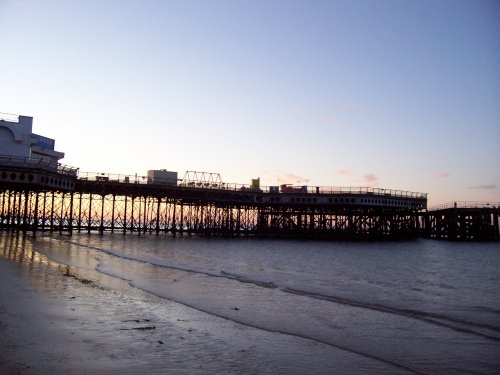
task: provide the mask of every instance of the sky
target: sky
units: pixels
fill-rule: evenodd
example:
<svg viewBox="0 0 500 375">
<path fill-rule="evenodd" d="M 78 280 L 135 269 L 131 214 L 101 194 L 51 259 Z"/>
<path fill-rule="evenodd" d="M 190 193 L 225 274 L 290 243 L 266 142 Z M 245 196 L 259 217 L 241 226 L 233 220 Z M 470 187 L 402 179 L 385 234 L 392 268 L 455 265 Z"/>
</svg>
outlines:
<svg viewBox="0 0 500 375">
<path fill-rule="evenodd" d="M 56 150 L 65 152 L 63 163 L 91 172 L 145 175 L 150 168 L 177 171 L 181 179 L 186 171 L 218 172 L 226 183 L 248 183 L 259 176 L 264 186 L 288 183 L 313 186 L 367 186 L 429 193 L 429 205 L 458 201 L 481 201 L 500 202 L 500 1 L 490 0 L 177 0 L 71 0 L 0 0 L 0 112 L 33 116 L 33 132 L 56 139 Z"/>
</svg>

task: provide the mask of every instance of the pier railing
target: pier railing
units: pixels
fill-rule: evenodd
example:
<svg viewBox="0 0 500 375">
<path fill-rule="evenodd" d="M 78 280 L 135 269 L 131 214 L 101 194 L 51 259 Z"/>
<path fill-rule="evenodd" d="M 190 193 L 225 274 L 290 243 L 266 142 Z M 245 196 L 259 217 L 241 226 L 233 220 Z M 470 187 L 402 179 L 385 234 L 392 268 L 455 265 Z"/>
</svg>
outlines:
<svg viewBox="0 0 500 375">
<path fill-rule="evenodd" d="M 192 188 L 209 189 L 231 191 L 269 193 L 291 194 L 295 193 L 304 194 L 347 195 L 368 195 L 392 197 L 420 199 L 427 199 L 427 193 L 422 193 L 398 190 L 370 187 L 356 187 L 292 186 L 289 190 L 283 191 L 277 186 L 269 186 L 255 187 L 247 184 L 229 183 L 215 183 L 204 181 L 197 181 L 178 179 L 177 186 L 183 188 Z M 97 181 L 130 184 L 169 185 L 162 182 L 152 182 L 147 176 L 118 174 L 87 172 L 79 172 L 79 180 Z"/>
<path fill-rule="evenodd" d="M 57 162 L 41 158 L 22 157 L 12 156 L 0 155 L 0 165 L 9 166 L 19 167 L 24 168 L 31 168 L 40 169 L 45 171 L 54 172 L 64 175 L 74 177 L 78 177 L 78 168 L 74 168 Z"/>
<path fill-rule="evenodd" d="M 500 202 L 496 202 L 474 201 L 459 201 L 455 202 L 449 202 L 442 204 L 431 206 L 427 211 L 436 211 L 454 208 L 467 209 L 477 209 L 492 208 L 492 209 L 496 208 L 500 208 Z"/>
</svg>

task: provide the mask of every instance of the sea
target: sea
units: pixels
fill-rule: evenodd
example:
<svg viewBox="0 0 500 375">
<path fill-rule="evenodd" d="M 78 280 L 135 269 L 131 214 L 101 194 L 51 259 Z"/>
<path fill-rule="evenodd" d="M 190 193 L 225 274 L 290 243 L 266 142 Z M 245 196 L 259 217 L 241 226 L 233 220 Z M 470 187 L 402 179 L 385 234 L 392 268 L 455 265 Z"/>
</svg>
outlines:
<svg viewBox="0 0 500 375">
<path fill-rule="evenodd" d="M 212 362 L 208 373 L 367 374 L 500 374 L 500 243 L 449 242 L 423 239 L 398 242 L 308 241 L 248 238 L 215 238 L 183 236 L 120 234 L 76 234 L 71 235 L 41 234 L 25 238 L 32 259 L 42 259 L 97 285 L 131 295 L 155 297 L 150 311 L 161 311 L 162 305 L 177 305 L 198 315 L 199 331 L 202 323 L 206 334 L 217 330 L 218 340 L 247 346 L 247 354 L 261 358 L 263 366 L 249 371 L 244 349 L 239 355 Z M 3 256 L 8 258 L 13 248 L 4 244 Z M 232 363 L 229 371 L 227 361 Z"/>
</svg>

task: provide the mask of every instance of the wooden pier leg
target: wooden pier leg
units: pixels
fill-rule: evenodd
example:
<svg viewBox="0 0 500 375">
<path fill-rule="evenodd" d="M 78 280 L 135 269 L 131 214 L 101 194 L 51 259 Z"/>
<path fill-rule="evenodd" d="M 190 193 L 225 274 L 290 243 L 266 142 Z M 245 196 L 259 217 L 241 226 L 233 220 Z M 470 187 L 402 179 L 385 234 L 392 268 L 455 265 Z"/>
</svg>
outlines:
<svg viewBox="0 0 500 375">
<path fill-rule="evenodd" d="M 141 197 L 139 197 L 138 202 L 139 200 L 138 207 L 139 205 L 138 219 L 137 226 L 137 230 L 139 237 L 141 234 L 141 227 L 142 209 L 142 204 Z"/>
<path fill-rule="evenodd" d="M 17 212 L 16 215 L 17 218 L 16 223 L 16 228 L 18 232 L 21 228 L 21 219 L 22 201 L 22 192 L 19 192 L 17 207 L 16 212 Z"/>
<path fill-rule="evenodd" d="M 62 234 L 64 222 L 63 223 L 64 213 L 64 205 L 65 193 L 62 193 L 62 196 L 58 199 L 60 200 L 61 208 L 59 219 L 59 233 Z"/>
<path fill-rule="evenodd" d="M 160 213 L 161 197 L 158 197 L 157 200 L 156 215 L 156 219 L 155 217 L 156 224 L 155 229 L 156 235 L 159 235 L 160 229 Z"/>
<path fill-rule="evenodd" d="M 11 210 L 11 199 L 12 191 L 8 191 L 7 203 L 6 220 L 6 228 L 9 228 L 10 230 L 10 224 L 12 215 Z"/>
<path fill-rule="evenodd" d="M 147 213 L 148 213 L 147 197 L 145 195 L 144 199 L 144 203 L 143 218 L 143 228 L 142 226 L 143 233 L 147 233 L 146 232 L 148 228 L 148 217 Z"/>
<path fill-rule="evenodd" d="M 22 229 L 23 233 L 27 233 L 26 232 L 29 228 L 28 229 L 29 226 L 28 205 L 30 197 L 30 195 L 29 191 L 25 191 L 24 194 L 24 207 L 23 218 Z"/>
<path fill-rule="evenodd" d="M 176 210 L 177 202 L 174 200 L 172 200 L 173 204 L 173 210 L 171 226 L 171 231 L 173 236 L 174 236 L 175 238 L 177 229 L 176 226 L 177 226 L 176 221 Z M 181 227 L 182 225 L 182 217 L 181 219 Z M 182 211 L 181 212 L 181 218 L 182 216 Z M 181 205 L 181 210 L 182 210 L 182 206 Z M 181 228 L 181 232 L 182 234 L 182 230 Z"/>
<path fill-rule="evenodd" d="M 112 204 L 111 221 L 111 231 L 113 234 L 115 227 L 115 210 L 116 196 L 114 193 L 112 196 Z"/>
<path fill-rule="evenodd" d="M 35 191 L 35 203 L 34 214 L 32 230 L 34 236 L 36 234 L 38 227 L 38 220 L 39 200 L 39 192 L 37 191 Z"/>
<path fill-rule="evenodd" d="M 130 232 L 133 232 L 134 230 L 134 211 L 135 203 L 134 205 L 135 198 L 136 197 L 132 196 L 131 201 L 131 213 L 130 228 Z"/>
<path fill-rule="evenodd" d="M 102 235 L 104 232 L 104 212 L 105 200 L 105 196 L 103 193 L 101 196 L 101 209 L 99 233 Z"/>
<path fill-rule="evenodd" d="M 82 205 L 83 193 L 80 192 L 79 195 L 79 204 L 78 219 L 77 223 L 78 233 L 82 232 L 81 231 L 82 225 Z"/>
<path fill-rule="evenodd" d="M 91 192 L 89 195 L 89 207 L 88 216 L 87 231 L 89 235 L 91 233 L 92 217 L 92 198 L 93 194 Z"/>
<path fill-rule="evenodd" d="M 51 204 L 50 221 L 50 230 L 53 231 L 54 229 L 54 212 L 55 206 L 54 208 L 55 202 L 55 192 L 52 192 L 51 196 Z"/>
<path fill-rule="evenodd" d="M 493 219 L 494 235 L 494 239 L 500 239 L 500 225 L 499 221 L 500 217 L 498 213 L 494 211 L 493 215 Z"/>
<path fill-rule="evenodd" d="M 43 204 L 42 219 L 41 217 L 42 223 L 42 231 L 46 230 L 45 229 L 46 217 L 47 199 L 47 193 L 45 190 L 43 193 Z"/>
<path fill-rule="evenodd" d="M 68 228 L 70 236 L 72 236 L 73 226 L 73 216 L 74 212 L 73 208 L 74 202 L 74 194 L 72 191 L 70 194 L 70 206 L 69 221 Z"/>
<path fill-rule="evenodd" d="M 240 236 L 241 232 L 241 206 L 237 208 L 236 226 L 237 236 Z"/>
<path fill-rule="evenodd" d="M 182 201 L 180 204 L 180 219 L 179 230 L 181 234 L 182 235 L 184 231 L 184 206 Z M 178 202 L 174 201 L 174 211 Z M 175 235 L 176 231 L 176 225 L 174 225 L 174 230 L 173 234 Z"/>
<path fill-rule="evenodd" d="M 2 228 L 4 227 L 5 213 L 5 201 L 6 191 L 2 191 L 1 196 L 2 194 L 2 207 L 0 215 L 0 228 Z"/>
<path fill-rule="evenodd" d="M 123 227 L 123 234 L 126 234 L 127 226 L 127 198 L 129 197 L 125 196 L 124 212 Z"/>
</svg>

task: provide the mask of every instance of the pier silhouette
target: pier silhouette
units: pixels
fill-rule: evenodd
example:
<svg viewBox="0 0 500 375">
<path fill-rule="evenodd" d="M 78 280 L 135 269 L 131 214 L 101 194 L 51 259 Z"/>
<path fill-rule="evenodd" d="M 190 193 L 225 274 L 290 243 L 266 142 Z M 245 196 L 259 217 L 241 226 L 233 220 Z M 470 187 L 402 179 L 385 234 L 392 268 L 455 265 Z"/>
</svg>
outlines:
<svg viewBox="0 0 500 375">
<path fill-rule="evenodd" d="M 75 168 L 18 157 L 0 157 L 0 228 L 30 232 L 46 231 L 75 232 L 168 233 L 172 235 L 193 234 L 208 236 L 240 236 L 279 237 L 309 239 L 348 239 L 365 240 L 427 238 L 455 240 L 493 240 L 499 238 L 499 223 L 500 205 L 487 203 L 465 204 L 453 204 L 427 209 L 427 194 L 378 188 L 301 186 L 289 185 L 262 187 L 253 180 L 251 185 L 223 183 L 218 174 L 202 172 L 187 172 L 183 179 L 164 181 L 146 176 L 127 176 L 102 173 L 81 173 Z"/>
</svg>

